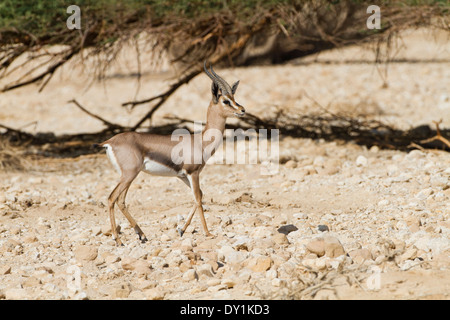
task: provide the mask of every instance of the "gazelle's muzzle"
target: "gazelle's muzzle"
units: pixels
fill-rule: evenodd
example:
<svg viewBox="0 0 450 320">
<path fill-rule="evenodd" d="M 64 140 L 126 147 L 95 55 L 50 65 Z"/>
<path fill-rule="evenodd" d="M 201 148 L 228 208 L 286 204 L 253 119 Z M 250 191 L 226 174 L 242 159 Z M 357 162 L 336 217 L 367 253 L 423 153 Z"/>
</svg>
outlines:
<svg viewBox="0 0 450 320">
<path fill-rule="evenodd" d="M 241 107 L 240 106 L 239 112 L 235 112 L 234 114 L 238 117 L 242 117 L 245 116 L 245 108 Z"/>
</svg>

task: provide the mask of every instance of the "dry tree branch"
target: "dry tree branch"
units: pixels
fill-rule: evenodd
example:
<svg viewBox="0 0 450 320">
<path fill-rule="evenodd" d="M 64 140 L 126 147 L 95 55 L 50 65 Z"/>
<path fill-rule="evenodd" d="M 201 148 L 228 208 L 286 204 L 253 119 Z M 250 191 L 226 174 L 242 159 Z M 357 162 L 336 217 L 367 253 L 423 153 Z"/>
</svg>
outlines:
<svg viewBox="0 0 450 320">
<path fill-rule="evenodd" d="M 74 104 L 84 112 L 90 116 L 95 118 L 95 119 L 99 120 L 105 124 L 108 128 L 109 129 L 122 129 L 120 130 L 126 129 L 126 128 L 120 125 L 113 123 L 112 123 L 89 111 L 80 104 L 79 103 L 77 100 L 73 99 L 71 100 L 69 100 L 68 103 L 72 103 Z"/>
<path fill-rule="evenodd" d="M 28 80 L 18 83 L 12 85 L 8 85 L 3 88 L 0 92 L 4 92 L 19 88 L 39 81 L 43 79 L 47 76 L 52 77 L 53 73 L 60 67 L 69 60 L 77 53 L 79 52 L 79 48 L 71 48 L 59 61 L 50 66 L 44 71 L 38 75 Z M 49 79 L 44 83 L 39 90 L 40 93 L 47 83 Z"/>
<path fill-rule="evenodd" d="M 440 121 L 432 121 L 435 123 L 436 127 L 436 135 L 433 137 L 420 141 L 421 144 L 424 144 L 432 142 L 437 140 L 443 142 L 446 146 L 450 148 L 450 141 L 441 135 L 440 129 L 439 126 L 442 122 L 442 119 L 438 120 Z"/>
</svg>

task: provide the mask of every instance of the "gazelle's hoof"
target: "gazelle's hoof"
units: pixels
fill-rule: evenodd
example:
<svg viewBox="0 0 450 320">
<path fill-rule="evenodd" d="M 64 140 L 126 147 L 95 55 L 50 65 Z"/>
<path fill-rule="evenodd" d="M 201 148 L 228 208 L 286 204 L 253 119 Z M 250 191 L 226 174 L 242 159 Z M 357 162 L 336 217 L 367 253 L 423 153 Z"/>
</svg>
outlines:
<svg viewBox="0 0 450 320">
<path fill-rule="evenodd" d="M 183 236 L 184 232 L 181 228 L 177 228 L 177 230 L 181 238 Z"/>
</svg>

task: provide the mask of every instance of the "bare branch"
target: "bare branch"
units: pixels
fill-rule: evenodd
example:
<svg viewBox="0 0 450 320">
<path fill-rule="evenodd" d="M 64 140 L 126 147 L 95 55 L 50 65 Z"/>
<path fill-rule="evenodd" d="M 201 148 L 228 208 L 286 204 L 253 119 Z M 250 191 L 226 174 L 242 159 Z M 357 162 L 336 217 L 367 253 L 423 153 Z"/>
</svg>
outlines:
<svg viewBox="0 0 450 320">
<path fill-rule="evenodd" d="M 110 122 L 104 119 L 99 116 L 94 114 L 86 109 L 82 106 L 81 106 L 77 100 L 73 99 L 71 100 L 69 100 L 68 103 L 72 103 L 74 104 L 84 112 L 90 116 L 95 118 L 95 119 L 99 120 L 105 124 L 109 129 L 125 129 L 123 126 L 116 124 Z"/>
<path fill-rule="evenodd" d="M 441 135 L 440 129 L 439 126 L 442 122 L 442 118 L 440 121 L 432 121 L 435 123 L 436 127 L 436 134 L 434 137 L 420 141 L 420 143 L 424 144 L 432 142 L 437 140 L 443 142 L 446 146 L 450 148 L 450 141 Z"/>
<path fill-rule="evenodd" d="M 6 86 L 0 92 L 4 92 L 19 88 L 39 81 L 43 79 L 44 77 L 48 75 L 52 76 L 54 72 L 71 58 L 77 53 L 79 52 L 79 48 L 73 48 L 56 63 L 48 67 L 45 71 L 38 75 L 26 81 L 17 84 Z M 39 91 L 42 91 L 45 86 L 48 82 L 49 81 L 46 81 Z"/>
</svg>

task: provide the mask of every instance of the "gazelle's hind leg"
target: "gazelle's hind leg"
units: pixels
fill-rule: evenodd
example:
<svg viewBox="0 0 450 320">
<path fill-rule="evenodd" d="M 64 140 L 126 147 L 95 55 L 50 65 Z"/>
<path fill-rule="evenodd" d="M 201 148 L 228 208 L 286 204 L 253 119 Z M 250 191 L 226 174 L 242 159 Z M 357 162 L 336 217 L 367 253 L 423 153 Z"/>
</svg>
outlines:
<svg viewBox="0 0 450 320">
<path fill-rule="evenodd" d="M 134 179 L 137 175 L 138 171 L 134 174 L 122 175 L 121 180 L 115 188 L 110 195 L 108 199 L 109 208 L 109 212 L 111 225 L 111 229 L 113 237 L 118 245 L 123 245 L 119 237 L 116 224 L 114 212 L 114 206 L 117 201 L 119 197 L 124 191 L 128 189 Z M 128 218 L 127 215 L 124 216 Z M 130 217 L 132 220 L 131 216 Z"/>
<path fill-rule="evenodd" d="M 127 206 L 126 208 L 125 199 L 129 188 L 126 188 L 119 196 L 117 202 L 119 208 L 127 219 L 132 227 L 133 227 L 140 240 L 141 240 L 143 244 L 144 242 L 148 241 L 148 240 L 143 232 L 129 212 Z"/>
</svg>

